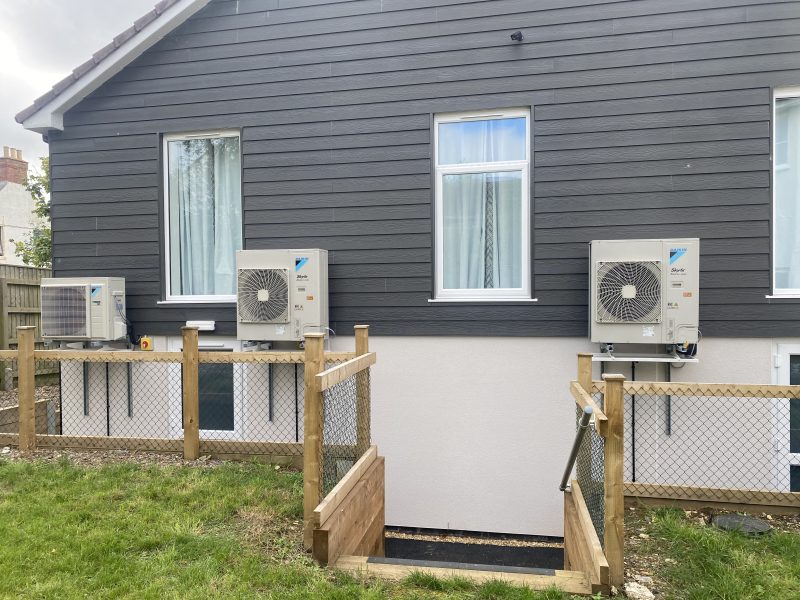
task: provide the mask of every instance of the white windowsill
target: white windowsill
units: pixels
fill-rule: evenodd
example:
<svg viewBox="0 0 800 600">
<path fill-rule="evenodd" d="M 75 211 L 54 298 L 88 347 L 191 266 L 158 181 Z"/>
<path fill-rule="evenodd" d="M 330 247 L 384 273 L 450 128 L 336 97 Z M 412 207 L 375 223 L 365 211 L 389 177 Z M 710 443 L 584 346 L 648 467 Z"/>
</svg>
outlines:
<svg viewBox="0 0 800 600">
<path fill-rule="evenodd" d="M 428 299 L 428 303 L 478 303 L 482 304 L 501 303 L 505 303 L 530 304 L 538 302 L 538 298 L 494 298 L 485 297 L 481 298 L 454 298 Z"/>
<path fill-rule="evenodd" d="M 781 294 L 777 295 L 766 295 L 765 298 L 768 299 L 800 299 L 800 294 Z"/>
<path fill-rule="evenodd" d="M 210 299 L 206 300 L 196 299 L 187 299 L 183 300 L 174 299 L 157 301 L 157 305 L 173 305 L 196 304 L 235 304 L 236 300 L 235 297 L 231 299 Z"/>
</svg>

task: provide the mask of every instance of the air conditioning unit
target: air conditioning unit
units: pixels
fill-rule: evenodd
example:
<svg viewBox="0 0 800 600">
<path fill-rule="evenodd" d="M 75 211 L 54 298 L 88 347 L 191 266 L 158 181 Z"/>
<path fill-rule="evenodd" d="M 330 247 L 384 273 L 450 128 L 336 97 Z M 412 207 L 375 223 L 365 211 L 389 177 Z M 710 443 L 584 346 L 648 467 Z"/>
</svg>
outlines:
<svg viewBox="0 0 800 600">
<path fill-rule="evenodd" d="M 237 252 L 237 336 L 240 340 L 263 341 L 301 341 L 306 333 L 326 333 L 328 326 L 328 252 L 322 249 L 302 249 L 298 250 L 243 250 Z"/>
<path fill-rule="evenodd" d="M 127 326 L 125 296 L 125 279 L 112 277 L 75 277 L 73 278 L 42 278 L 40 287 L 41 301 L 41 330 L 43 339 L 56 340 L 112 341 L 127 339 Z"/>
<path fill-rule="evenodd" d="M 591 275 L 590 332 L 591 341 L 603 343 L 673 344 L 694 343 L 698 342 L 699 306 L 699 238 L 684 239 L 620 240 L 596 240 L 591 242 L 590 271 Z"/>
</svg>

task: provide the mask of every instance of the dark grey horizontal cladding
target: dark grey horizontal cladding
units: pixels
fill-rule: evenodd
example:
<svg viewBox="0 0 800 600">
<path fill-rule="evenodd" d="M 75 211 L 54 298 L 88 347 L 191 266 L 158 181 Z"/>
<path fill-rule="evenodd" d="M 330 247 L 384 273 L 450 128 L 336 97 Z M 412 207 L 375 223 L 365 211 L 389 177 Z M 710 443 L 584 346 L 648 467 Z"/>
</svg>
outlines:
<svg viewBox="0 0 800 600">
<path fill-rule="evenodd" d="M 756 155 L 711 157 L 696 158 L 689 160 L 656 160 L 602 164 L 589 164 L 543 167 L 536 167 L 534 177 L 539 185 L 549 182 L 606 179 L 619 177 L 620 173 L 628 173 L 637 178 L 671 175 L 679 176 L 748 171 L 769 171 L 770 165 L 769 155 L 763 154 Z"/>
<path fill-rule="evenodd" d="M 153 229 L 158 228 L 158 215 L 156 211 L 151 211 L 150 214 L 144 214 L 103 216 L 61 217 L 54 220 L 52 224 L 53 233 L 72 231 L 97 231 L 102 232 L 114 230 Z"/>
<path fill-rule="evenodd" d="M 766 187 L 770 185 L 770 171 L 713 173 L 695 175 L 691 174 L 638 177 L 634 176 L 622 178 L 548 182 L 534 183 L 536 197 L 567 196 L 587 194 L 645 193 L 678 190 L 728 189 Z"/>
<path fill-rule="evenodd" d="M 763 138 L 681 143 L 665 143 L 633 146 L 593 148 L 543 152 L 535 152 L 535 163 L 537 167 L 598 164 L 603 163 L 618 163 L 661 160 L 706 158 L 726 156 L 768 155 L 770 151 L 770 141 L 768 137 Z"/>
<path fill-rule="evenodd" d="M 82 165 L 104 163 L 126 163 L 139 161 L 152 160 L 157 154 L 157 150 L 154 145 L 140 148 L 128 148 L 111 150 L 70 152 L 61 153 L 53 152 L 53 160 L 51 160 L 51 167 L 58 167 L 66 165 Z"/>
<path fill-rule="evenodd" d="M 769 268 L 769 253 L 757 254 L 713 255 L 703 252 L 701 259 L 701 273 L 727 271 L 762 271 Z M 589 261 L 584 258 L 574 258 L 572 259 L 552 259 L 536 260 L 534 264 L 537 275 L 588 274 L 589 270 Z M 581 287 L 586 288 L 586 284 Z"/>
<path fill-rule="evenodd" d="M 712 190 L 702 189 L 658 192 L 645 194 L 619 194 L 571 196 L 537 198 L 535 202 L 536 224 L 540 225 L 548 217 L 547 213 L 572 213 L 586 211 L 602 211 L 637 210 L 667 208 L 719 207 L 724 206 L 769 204 L 771 200 L 770 191 L 767 187 Z"/>
<path fill-rule="evenodd" d="M 143 111 L 142 116 L 124 124 L 124 128 L 134 135 L 148 131 L 177 132 L 196 130 L 258 126 L 291 123 L 306 123 L 314 121 L 352 121 L 356 119 L 371 119 L 401 115 L 418 115 L 453 110 L 453 97 L 459 98 L 458 105 L 465 110 L 481 110 L 492 107 L 516 107 L 552 101 L 553 91 L 549 89 L 519 92 L 519 86 L 512 85 L 514 78 L 505 78 L 506 85 L 500 86 L 487 85 L 480 89 L 469 82 L 459 82 L 455 84 L 434 84 L 448 89 L 438 89 L 428 98 L 394 102 L 398 95 L 378 90 L 385 97 L 376 99 L 368 93 L 360 91 L 349 92 L 350 101 L 333 106 L 324 94 L 315 94 L 313 99 L 301 103 L 301 97 L 288 97 L 285 108 L 273 109 L 279 99 L 263 100 L 263 111 L 238 113 L 230 113 L 231 102 L 214 103 L 213 107 L 200 108 L 187 104 L 181 116 L 165 116 L 161 114 L 163 108 Z M 77 127 L 71 124 L 68 129 L 75 137 L 107 136 L 119 131 L 123 124 L 117 122 L 102 123 Z M 98 113 L 85 113 L 93 115 L 95 121 L 104 121 L 109 118 Z M 298 104 L 315 104 L 316 108 L 297 108 Z M 190 110 L 205 114 L 198 116 L 186 115 Z M 65 118 L 69 122 L 69 117 L 77 113 L 68 112 Z"/>
<path fill-rule="evenodd" d="M 616 239 L 636 239 L 684 237 L 697 237 L 703 239 L 749 237 L 759 238 L 769 236 L 769 223 L 766 217 L 763 221 L 753 221 L 702 223 L 680 223 L 666 222 L 658 224 L 615 225 L 592 227 L 542 229 L 535 231 L 536 244 L 551 243 L 560 243 L 589 242 L 593 240 Z"/>
<path fill-rule="evenodd" d="M 768 255 L 770 251 L 769 239 L 761 237 L 754 238 L 703 238 L 701 246 L 701 257 L 708 255 L 722 255 L 763 254 Z M 536 260 L 544 263 L 550 260 L 566 260 L 579 259 L 588 262 L 589 258 L 589 242 L 565 242 L 567 243 L 536 244 Z"/>
<path fill-rule="evenodd" d="M 617 115 L 605 117 L 587 117 L 535 122 L 535 135 L 546 135 L 602 131 L 616 131 L 630 129 L 662 128 L 666 126 L 683 127 L 694 125 L 723 124 L 770 120 L 770 106 L 768 102 L 759 105 L 717 108 L 679 111 L 648 113 L 628 115 Z"/>
<path fill-rule="evenodd" d="M 58 271 L 85 269 L 95 272 L 111 269 L 117 270 L 146 268 L 157 271 L 159 259 L 157 255 L 134 255 L 126 256 L 121 256 L 72 257 L 56 257 L 54 261 L 54 266 Z"/>
<path fill-rule="evenodd" d="M 244 220 L 246 225 L 258 224 L 303 223 L 322 223 L 368 221 L 380 221 L 414 219 L 429 219 L 431 212 L 429 203 L 408 205 L 398 204 L 382 206 L 367 206 L 336 208 L 275 210 L 261 211 L 247 211 Z"/>
<path fill-rule="evenodd" d="M 425 203 L 430 204 L 431 198 L 430 190 L 426 188 L 412 189 L 384 190 L 379 195 L 371 191 L 365 192 L 351 192 L 316 194 L 311 194 L 301 197 L 290 195 L 283 196 L 266 193 L 265 195 L 250 195 L 245 198 L 244 207 L 246 212 L 266 210 L 340 208 L 349 208 L 361 206 L 373 206 L 419 204 Z"/>
<path fill-rule="evenodd" d="M 159 197 L 159 190 L 155 179 L 150 187 L 122 187 L 100 188 L 71 191 L 60 189 L 53 189 L 51 201 L 52 205 L 61 204 L 90 204 L 108 202 L 137 202 L 155 200 Z M 62 188 L 61 181 L 56 188 Z"/>
<path fill-rule="evenodd" d="M 753 54 L 768 54 L 781 57 L 800 49 L 800 37 L 786 36 L 752 41 L 718 42 L 700 45 L 672 46 L 666 51 L 663 47 L 543 58 L 533 45 L 516 49 L 505 44 L 501 47 L 470 50 L 399 59 L 362 60 L 344 64 L 359 66 L 343 68 L 340 63 L 329 63 L 323 55 L 310 65 L 271 66 L 252 60 L 249 69 L 216 73 L 201 72 L 196 75 L 176 76 L 124 82 L 117 80 L 105 90 L 106 97 L 96 95 L 84 104 L 82 111 L 127 108 L 177 103 L 185 100 L 181 92 L 211 88 L 235 87 L 237 97 L 259 96 L 254 84 L 272 84 L 271 93 L 281 95 L 285 93 L 279 83 L 302 79 L 305 86 L 316 85 L 307 91 L 365 88 L 365 76 L 374 81 L 374 86 L 391 85 L 390 75 L 402 70 L 408 83 L 424 83 L 437 80 L 434 72 L 447 69 L 447 81 L 486 77 L 486 67 L 491 64 L 498 74 L 511 75 L 541 72 L 571 72 L 666 63 L 676 64 L 682 61 L 708 62 L 710 58 L 727 61 L 719 72 L 749 72 Z"/>
<path fill-rule="evenodd" d="M 60 244 L 57 249 L 57 257 L 89 257 L 142 256 L 157 255 L 158 251 L 158 247 L 151 244 L 144 244 L 136 242 L 116 242 L 100 243 L 86 242 L 84 243 Z"/>
<path fill-rule="evenodd" d="M 388 231 L 377 234 L 370 234 L 358 233 L 350 235 L 321 235 L 317 236 L 295 235 L 291 236 L 292 246 L 312 248 L 324 248 L 332 251 L 341 250 L 405 249 L 410 248 L 431 248 L 432 238 L 429 232 L 414 234 L 396 233 Z M 259 237 L 257 238 L 247 238 L 246 243 L 246 249 L 277 249 L 286 248 L 289 244 L 285 238 L 273 237 Z"/>
<path fill-rule="evenodd" d="M 245 155 L 244 165 L 245 169 L 283 167 L 295 165 L 337 165 L 347 163 L 363 163 L 389 161 L 430 159 L 430 147 L 429 143 L 411 145 L 392 145 L 387 141 L 387 146 L 363 148 L 291 152 L 286 151 L 279 153 Z"/>
<path fill-rule="evenodd" d="M 682 145 L 693 142 L 709 142 L 717 140 L 735 140 L 760 138 L 768 140 L 770 133 L 770 124 L 768 120 L 730 124 L 727 123 L 712 125 L 679 126 L 668 128 L 660 128 L 596 132 L 580 132 L 569 134 L 536 136 L 536 145 L 537 161 L 539 156 L 547 156 L 546 152 L 566 150 L 585 150 L 599 148 L 635 147 L 650 145 L 664 145 L 677 144 Z"/>
<path fill-rule="evenodd" d="M 246 248 L 320 247 L 329 249 L 332 328 L 348 333 L 355 322 L 369 322 L 375 335 L 586 336 L 588 307 L 588 242 L 594 239 L 700 236 L 703 335 L 800 335 L 790 304 L 770 304 L 770 164 L 771 87 L 800 83 L 800 2 L 763 2 L 759 0 L 541 0 L 382 0 L 213 0 L 206 8 L 67 113 L 65 132 L 52 134 L 54 257 L 58 275 L 112 274 L 126 276 L 131 318 L 140 333 L 176 335 L 187 319 L 215 319 L 218 334 L 235 334 L 233 306 L 161 306 L 161 242 L 159 238 L 159 141 L 161 133 L 241 128 Z M 430 304 L 432 285 L 431 113 L 533 106 L 533 285 L 537 304 Z M 525 31 L 523 44 L 511 44 L 507 35 L 516 28 Z"/>
<path fill-rule="evenodd" d="M 56 219 L 72 217 L 99 217 L 129 215 L 158 215 L 158 204 L 152 201 L 130 202 L 112 202 L 102 203 L 98 202 L 78 204 L 69 204 L 58 202 L 51 204 L 51 216 Z"/>
<path fill-rule="evenodd" d="M 371 335 L 382 336 L 465 336 L 472 337 L 484 335 L 499 337 L 587 337 L 588 328 L 585 315 L 582 320 L 566 321 L 542 321 L 495 319 L 489 319 L 482 321 L 455 321 L 429 320 L 421 321 L 406 319 L 391 321 L 369 321 Z M 336 320 L 329 324 L 334 331 L 352 331 L 353 325 L 365 323 L 363 319 L 346 321 Z"/>
<path fill-rule="evenodd" d="M 149 160 L 142 160 L 103 162 L 93 161 L 87 164 L 51 165 L 51 177 L 58 179 L 111 176 L 139 174 L 155 175 L 158 170 L 157 160 L 151 159 Z"/>
</svg>

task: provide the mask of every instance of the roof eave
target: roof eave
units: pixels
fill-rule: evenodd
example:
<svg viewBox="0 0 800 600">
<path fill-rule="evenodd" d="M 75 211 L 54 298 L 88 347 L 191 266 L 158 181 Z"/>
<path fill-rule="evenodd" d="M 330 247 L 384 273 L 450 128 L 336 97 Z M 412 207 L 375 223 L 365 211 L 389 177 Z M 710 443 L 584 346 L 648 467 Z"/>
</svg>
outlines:
<svg viewBox="0 0 800 600">
<path fill-rule="evenodd" d="M 69 77 L 55 87 L 50 94 L 53 98 L 47 98 L 47 94 L 32 107 L 23 111 L 17 115 L 16 119 L 25 129 L 44 134 L 51 130 L 63 130 L 63 118 L 66 111 L 73 107 L 119 72 L 165 36 L 209 3 L 210 0 L 178 0 L 140 28 L 135 26 L 115 38 L 113 50 L 103 49 L 94 56 L 105 55 L 92 66 L 83 65 L 75 71 L 84 71 L 78 76 L 70 75 L 74 80 L 69 84 Z M 36 106 L 41 101 L 41 106 Z"/>
</svg>

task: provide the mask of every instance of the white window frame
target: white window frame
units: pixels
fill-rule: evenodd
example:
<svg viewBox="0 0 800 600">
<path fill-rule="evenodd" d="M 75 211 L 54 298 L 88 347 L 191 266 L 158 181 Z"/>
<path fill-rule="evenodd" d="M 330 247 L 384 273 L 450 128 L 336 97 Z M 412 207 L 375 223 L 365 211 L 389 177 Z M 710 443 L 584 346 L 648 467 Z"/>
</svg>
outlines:
<svg viewBox="0 0 800 600">
<path fill-rule="evenodd" d="M 165 260 L 164 264 L 165 282 L 165 303 L 230 303 L 236 301 L 236 294 L 190 295 L 171 294 L 171 277 L 170 266 L 171 262 L 170 233 L 169 160 L 168 143 L 174 141 L 183 141 L 187 140 L 232 137 L 237 137 L 239 142 L 240 172 L 242 163 L 242 142 L 240 130 L 220 130 L 174 134 L 165 134 L 162 139 L 163 201 L 164 227 L 164 252 Z M 239 198 L 242 203 L 242 191 L 240 182 Z"/>
<path fill-rule="evenodd" d="M 767 298 L 800 298 L 800 288 L 777 288 L 776 281 L 776 268 L 774 262 L 777 255 L 777 238 L 775 229 L 776 219 L 776 175 L 778 171 L 788 168 L 788 164 L 783 164 L 779 165 L 775 164 L 777 153 L 776 147 L 777 141 L 777 100 L 785 98 L 800 98 L 800 86 L 786 88 L 774 89 L 772 108 L 772 141 L 771 145 L 772 159 L 772 229 L 771 233 L 772 241 L 771 247 L 773 260 L 771 267 L 772 294 Z"/>
<path fill-rule="evenodd" d="M 453 301 L 510 301 L 531 300 L 530 201 L 530 109 L 504 109 L 500 110 L 438 114 L 434 116 L 435 214 L 435 299 Z M 521 200 L 521 220 L 522 284 L 521 288 L 459 289 L 444 289 L 443 256 L 443 212 L 442 199 L 443 179 L 445 175 L 492 172 L 512 172 L 521 172 L 522 181 Z M 510 118 L 526 118 L 525 160 L 445 165 L 439 164 L 439 125 L 445 123 L 505 119 Z"/>
</svg>

